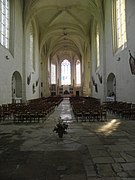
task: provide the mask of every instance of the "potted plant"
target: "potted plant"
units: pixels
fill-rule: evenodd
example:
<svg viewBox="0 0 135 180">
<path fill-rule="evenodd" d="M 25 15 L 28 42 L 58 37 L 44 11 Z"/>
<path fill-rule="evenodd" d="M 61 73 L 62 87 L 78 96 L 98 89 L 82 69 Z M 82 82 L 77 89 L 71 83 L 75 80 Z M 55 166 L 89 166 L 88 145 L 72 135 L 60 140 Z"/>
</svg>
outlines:
<svg viewBox="0 0 135 180">
<path fill-rule="evenodd" d="M 58 134 L 59 138 L 62 138 L 63 136 L 63 134 L 67 134 L 68 124 L 67 124 L 62 121 L 61 122 L 61 117 L 58 123 L 57 123 L 53 130 L 53 132 L 59 133 Z"/>
</svg>

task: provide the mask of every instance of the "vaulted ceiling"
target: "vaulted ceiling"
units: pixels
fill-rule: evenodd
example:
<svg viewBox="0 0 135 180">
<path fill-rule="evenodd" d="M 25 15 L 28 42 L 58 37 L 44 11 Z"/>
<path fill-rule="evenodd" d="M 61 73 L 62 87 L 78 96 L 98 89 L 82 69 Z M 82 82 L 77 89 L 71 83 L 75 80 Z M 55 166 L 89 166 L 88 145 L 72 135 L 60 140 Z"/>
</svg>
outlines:
<svg viewBox="0 0 135 180">
<path fill-rule="evenodd" d="M 64 57 L 73 56 L 77 55 L 78 57 L 82 55 L 84 51 L 86 46 L 89 46 L 90 42 L 90 38 L 91 26 L 93 19 L 96 20 L 102 21 L 103 12 L 102 8 L 103 0 L 25 0 L 24 12 L 25 22 L 25 26 L 32 20 L 30 19 L 35 19 L 39 27 L 40 50 L 44 48 L 47 54 L 52 56 L 56 55 L 60 57 L 60 58 Z"/>
</svg>

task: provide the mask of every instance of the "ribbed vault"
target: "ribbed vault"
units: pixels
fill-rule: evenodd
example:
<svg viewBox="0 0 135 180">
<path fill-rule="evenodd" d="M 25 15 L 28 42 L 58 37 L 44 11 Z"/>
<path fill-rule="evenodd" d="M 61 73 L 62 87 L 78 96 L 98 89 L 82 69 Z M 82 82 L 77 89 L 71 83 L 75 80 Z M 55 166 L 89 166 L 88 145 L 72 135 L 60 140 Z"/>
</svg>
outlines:
<svg viewBox="0 0 135 180">
<path fill-rule="evenodd" d="M 32 19 L 36 21 L 39 27 L 39 37 L 40 43 L 39 45 L 41 53 L 46 48 L 46 53 L 48 57 L 57 55 L 59 58 L 68 56 L 68 58 L 76 55 L 79 56 L 83 56 L 84 50 L 85 52 L 85 47 L 89 47 L 90 41 L 91 23 L 95 20 L 102 22 L 103 13 L 102 6 L 102 0 L 70 0 L 66 1 L 62 0 L 26 0 L 25 3 L 24 9 L 25 29 Z"/>
</svg>

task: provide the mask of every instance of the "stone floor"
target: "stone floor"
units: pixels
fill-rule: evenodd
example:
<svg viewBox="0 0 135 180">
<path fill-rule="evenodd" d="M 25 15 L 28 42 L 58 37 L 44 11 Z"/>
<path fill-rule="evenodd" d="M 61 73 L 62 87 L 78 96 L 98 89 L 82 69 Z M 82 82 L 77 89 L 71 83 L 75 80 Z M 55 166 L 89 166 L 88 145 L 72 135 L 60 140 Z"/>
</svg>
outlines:
<svg viewBox="0 0 135 180">
<path fill-rule="evenodd" d="M 73 115 L 68 98 L 64 100 L 47 119 L 44 123 L 34 124 L 14 124 L 11 122 L 4 122 L 0 124 L 0 180 L 94 180 L 98 179 L 105 180 L 135 180 L 135 121 L 130 120 L 122 120 L 108 114 L 107 122 L 76 122 Z M 69 124 L 68 134 L 65 134 L 63 138 L 59 139 L 57 134 L 52 130 L 58 121 L 59 116 Z"/>
</svg>

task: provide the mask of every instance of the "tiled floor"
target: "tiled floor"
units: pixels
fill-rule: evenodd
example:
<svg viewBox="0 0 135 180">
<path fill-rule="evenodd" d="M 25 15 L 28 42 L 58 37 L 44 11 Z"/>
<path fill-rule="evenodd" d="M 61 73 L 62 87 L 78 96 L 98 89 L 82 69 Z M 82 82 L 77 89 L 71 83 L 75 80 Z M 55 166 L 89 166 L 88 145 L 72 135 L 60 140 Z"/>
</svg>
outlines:
<svg viewBox="0 0 135 180">
<path fill-rule="evenodd" d="M 135 121 L 123 120 L 118 119 L 109 114 L 107 122 L 76 122 L 73 115 L 68 99 L 65 99 L 55 110 L 44 123 L 26 125 L 24 124 L 1 123 L 0 128 L 0 180 L 93 180 L 97 179 L 106 180 L 135 180 Z M 59 139 L 58 135 L 53 130 L 53 129 L 60 117 L 69 124 L 68 133 L 64 135 L 63 139 Z"/>
</svg>

